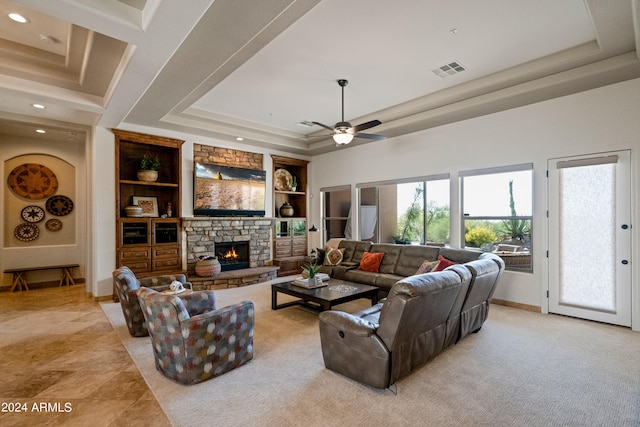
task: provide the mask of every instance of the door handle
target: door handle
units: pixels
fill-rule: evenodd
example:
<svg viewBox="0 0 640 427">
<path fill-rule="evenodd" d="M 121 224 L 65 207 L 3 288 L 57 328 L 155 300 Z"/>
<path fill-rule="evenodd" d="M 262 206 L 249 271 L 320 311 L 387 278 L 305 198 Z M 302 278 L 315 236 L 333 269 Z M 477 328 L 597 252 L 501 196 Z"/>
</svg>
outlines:
<svg viewBox="0 0 640 427">
<path fill-rule="evenodd" d="M 624 265 L 626 265 L 630 262 L 629 261 L 625 259 L 620 262 Z"/>
<path fill-rule="evenodd" d="M 628 229 L 630 227 L 626 224 L 622 224 L 624 225 L 621 225 L 621 228 L 624 230 Z"/>
</svg>

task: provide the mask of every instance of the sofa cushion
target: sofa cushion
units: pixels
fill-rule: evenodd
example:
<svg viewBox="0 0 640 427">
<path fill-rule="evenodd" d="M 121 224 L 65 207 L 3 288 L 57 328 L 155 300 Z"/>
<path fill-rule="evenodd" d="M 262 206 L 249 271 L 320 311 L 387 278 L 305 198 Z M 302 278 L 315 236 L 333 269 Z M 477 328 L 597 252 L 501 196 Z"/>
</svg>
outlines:
<svg viewBox="0 0 640 427">
<path fill-rule="evenodd" d="M 450 260 L 446 258 L 439 254 L 438 259 L 438 264 L 435 270 L 435 272 L 443 271 L 444 270 L 448 267 L 452 266 L 453 265 L 459 264 L 459 262 L 457 262 Z"/>
<path fill-rule="evenodd" d="M 343 258 L 344 249 L 328 249 L 325 256 L 324 265 L 334 266 L 338 265 L 342 262 Z"/>
<path fill-rule="evenodd" d="M 376 282 L 378 274 L 357 269 L 352 269 L 348 270 L 345 270 L 342 279 L 349 281 L 368 285 L 373 286 L 377 286 Z"/>
<path fill-rule="evenodd" d="M 440 261 L 435 261 L 425 260 L 416 271 L 415 274 L 422 274 L 429 273 L 433 271 L 434 273 Z"/>
<path fill-rule="evenodd" d="M 401 252 L 394 271 L 394 274 L 407 277 L 416 274 L 416 271 L 425 260 L 436 261 L 439 253 L 439 248 L 430 246 L 418 245 L 405 245 L 401 247 Z"/>
<path fill-rule="evenodd" d="M 364 253 L 370 251 L 372 243 L 367 241 L 363 241 L 347 240 L 346 239 L 341 241 L 338 247 L 344 249 L 343 262 L 352 262 L 358 264 L 361 260 Z"/>
<path fill-rule="evenodd" d="M 386 274 L 378 273 L 376 276 L 375 285 L 385 294 L 389 292 L 395 283 L 405 278 L 405 277 L 393 274 Z"/>
<path fill-rule="evenodd" d="M 382 261 L 385 254 L 378 252 L 365 252 L 363 255 L 358 267 L 358 269 L 365 271 L 377 273 L 380 265 Z"/>
<path fill-rule="evenodd" d="M 395 268 L 400 256 L 402 245 L 388 244 L 372 244 L 370 251 L 373 252 L 380 252 L 385 253 L 381 264 L 379 269 L 379 273 L 396 274 Z M 418 267 L 416 266 L 413 271 Z"/>
</svg>

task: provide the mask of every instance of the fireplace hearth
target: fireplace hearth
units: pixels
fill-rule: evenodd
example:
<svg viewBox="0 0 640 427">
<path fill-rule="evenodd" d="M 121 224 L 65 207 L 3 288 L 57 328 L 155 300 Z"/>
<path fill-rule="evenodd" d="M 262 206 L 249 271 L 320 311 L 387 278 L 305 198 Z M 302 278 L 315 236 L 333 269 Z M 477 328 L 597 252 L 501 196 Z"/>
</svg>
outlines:
<svg viewBox="0 0 640 427">
<path fill-rule="evenodd" d="M 249 252 L 249 242 L 231 242 L 229 243 L 215 243 L 215 249 L 216 256 L 221 265 L 221 271 L 227 271 L 248 268 L 250 263 Z"/>
</svg>

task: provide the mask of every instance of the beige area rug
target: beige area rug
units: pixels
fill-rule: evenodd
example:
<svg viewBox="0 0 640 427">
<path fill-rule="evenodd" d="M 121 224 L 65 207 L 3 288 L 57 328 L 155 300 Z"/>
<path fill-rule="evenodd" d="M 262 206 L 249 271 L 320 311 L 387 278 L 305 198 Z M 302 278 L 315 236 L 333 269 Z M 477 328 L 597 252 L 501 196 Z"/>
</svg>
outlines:
<svg viewBox="0 0 640 427">
<path fill-rule="evenodd" d="M 216 291 L 219 307 L 250 298 L 256 305 L 256 319 L 253 360 L 240 368 L 198 385 L 184 386 L 172 382 L 155 370 L 150 339 L 129 337 L 118 303 L 102 303 L 102 308 L 171 422 L 176 426 L 316 426 L 396 426 L 400 425 L 453 426 L 491 425 L 496 426 L 640 426 L 640 334 L 623 328 L 553 315 L 543 315 L 492 304 L 489 318 L 480 332 L 466 338 L 408 377 L 397 383 L 397 393 L 372 389 L 325 369 L 320 348 L 317 313 L 302 307 L 293 307 L 272 311 L 270 307 L 270 282 L 252 286 Z M 368 306 L 366 299 L 336 307 L 353 312 Z"/>
</svg>

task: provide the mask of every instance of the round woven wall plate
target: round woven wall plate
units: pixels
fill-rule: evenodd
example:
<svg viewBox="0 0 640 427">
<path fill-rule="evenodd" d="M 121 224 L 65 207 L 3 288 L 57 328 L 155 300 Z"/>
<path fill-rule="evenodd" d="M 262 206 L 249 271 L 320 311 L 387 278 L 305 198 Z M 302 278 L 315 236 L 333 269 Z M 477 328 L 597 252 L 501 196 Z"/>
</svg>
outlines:
<svg viewBox="0 0 640 427">
<path fill-rule="evenodd" d="M 39 164 L 31 163 L 27 163 L 14 168 L 10 173 L 7 181 L 10 188 L 19 196 L 34 200 L 42 199 L 50 196 L 54 194 L 58 187 L 58 181 L 55 174 L 47 167 Z"/>
<path fill-rule="evenodd" d="M 15 237 L 19 240 L 24 242 L 28 242 L 36 239 L 39 235 L 39 228 L 35 224 L 25 223 L 21 223 L 15 228 L 14 233 Z"/>
<path fill-rule="evenodd" d="M 285 169 L 277 169 L 274 173 L 274 185 L 276 189 L 280 191 L 291 191 L 291 186 L 290 184 L 292 179 L 292 175 Z"/>
<path fill-rule="evenodd" d="M 45 222 L 45 226 L 47 230 L 54 232 L 59 231 L 62 227 L 62 222 L 58 219 L 50 219 Z"/>
<path fill-rule="evenodd" d="M 65 196 L 61 195 L 57 195 L 49 198 L 46 203 L 46 210 L 53 215 L 58 216 L 64 216 L 69 214 L 73 209 L 73 203 L 71 199 Z"/>
<path fill-rule="evenodd" d="M 32 223 L 36 223 L 40 221 L 44 218 L 45 214 L 44 210 L 38 206 L 27 206 L 21 211 L 21 215 L 22 219 L 28 222 Z"/>
</svg>

